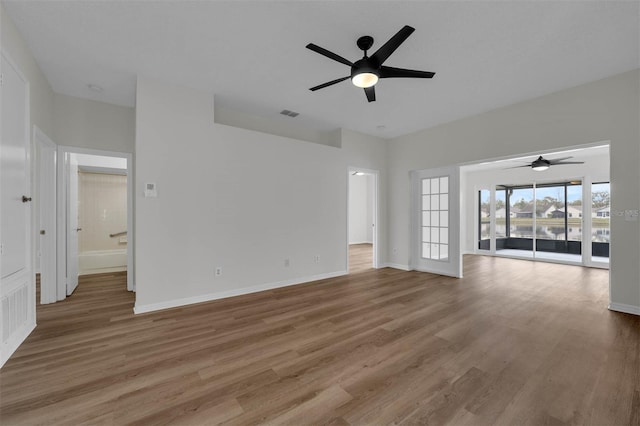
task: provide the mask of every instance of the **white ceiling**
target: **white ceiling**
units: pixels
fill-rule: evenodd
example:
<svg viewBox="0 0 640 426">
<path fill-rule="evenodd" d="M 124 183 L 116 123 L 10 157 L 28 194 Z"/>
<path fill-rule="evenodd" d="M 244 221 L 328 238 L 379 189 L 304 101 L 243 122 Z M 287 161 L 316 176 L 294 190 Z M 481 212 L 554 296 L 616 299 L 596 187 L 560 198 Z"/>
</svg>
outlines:
<svg viewBox="0 0 640 426">
<path fill-rule="evenodd" d="M 639 2 L 599 1 L 500 1 L 496 2 L 312 1 L 82 1 L 2 1 L 5 9 L 26 40 L 55 92 L 127 106 L 134 106 L 136 74 L 215 93 L 218 105 L 277 120 L 292 120 L 278 114 L 283 108 L 301 113 L 295 122 L 321 131 L 343 127 L 383 137 L 394 137 L 640 67 Z M 364 93 L 347 81 L 312 93 L 307 88 L 349 74 L 349 68 L 304 48 L 310 41 L 354 61 L 362 56 L 354 41 L 361 35 L 372 35 L 375 40 L 372 52 L 407 23 L 417 29 L 384 65 L 437 72 L 433 79 L 384 79 L 376 86 L 377 102 L 367 103 Z M 103 93 L 94 93 L 87 88 L 88 83 L 103 86 Z"/>
</svg>

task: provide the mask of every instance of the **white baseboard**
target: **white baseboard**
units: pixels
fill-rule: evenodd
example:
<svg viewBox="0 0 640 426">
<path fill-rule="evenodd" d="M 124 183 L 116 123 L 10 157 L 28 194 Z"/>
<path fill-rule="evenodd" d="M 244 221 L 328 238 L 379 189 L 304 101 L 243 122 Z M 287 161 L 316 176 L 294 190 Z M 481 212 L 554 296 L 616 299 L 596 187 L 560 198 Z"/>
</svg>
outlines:
<svg viewBox="0 0 640 426">
<path fill-rule="evenodd" d="M 397 269 L 406 271 L 410 271 L 411 270 L 409 266 L 409 265 L 393 263 L 386 263 L 382 265 L 384 266 L 382 267 L 387 267 Z"/>
<path fill-rule="evenodd" d="M 121 272 L 127 271 L 127 267 L 125 264 L 124 266 L 116 267 L 111 267 L 92 269 L 79 271 L 78 274 L 80 276 L 106 273 Z"/>
<path fill-rule="evenodd" d="M 135 305 L 133 313 L 138 314 L 188 305 L 248 294 L 284 287 L 316 281 L 340 276 L 347 275 L 347 271 L 339 271 L 329 273 L 269 283 L 212 293 L 151 304 L 143 305 Z"/>
<path fill-rule="evenodd" d="M 373 244 L 373 242 L 371 241 L 363 241 L 359 242 L 349 242 L 349 245 L 353 245 L 366 244 Z"/>
<path fill-rule="evenodd" d="M 615 303 L 611 302 L 608 307 L 609 310 L 632 314 L 636 315 L 640 315 L 640 306 L 629 305 L 625 304 Z"/>
</svg>

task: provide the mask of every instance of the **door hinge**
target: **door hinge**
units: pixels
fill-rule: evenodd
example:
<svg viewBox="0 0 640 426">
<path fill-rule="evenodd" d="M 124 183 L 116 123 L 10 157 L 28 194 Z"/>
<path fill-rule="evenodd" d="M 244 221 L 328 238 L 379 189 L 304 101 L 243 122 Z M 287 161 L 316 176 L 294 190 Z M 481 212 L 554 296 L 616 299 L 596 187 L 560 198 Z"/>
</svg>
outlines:
<svg viewBox="0 0 640 426">
<path fill-rule="evenodd" d="M 3 75 L 4 74 L 0 73 L 0 87 L 4 86 L 3 85 Z"/>
</svg>

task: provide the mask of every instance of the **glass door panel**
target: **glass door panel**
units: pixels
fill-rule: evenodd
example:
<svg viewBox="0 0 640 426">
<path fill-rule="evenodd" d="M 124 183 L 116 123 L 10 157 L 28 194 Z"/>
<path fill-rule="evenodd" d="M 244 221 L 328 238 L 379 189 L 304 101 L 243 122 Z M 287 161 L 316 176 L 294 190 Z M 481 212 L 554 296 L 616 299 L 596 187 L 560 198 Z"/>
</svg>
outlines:
<svg viewBox="0 0 640 426">
<path fill-rule="evenodd" d="M 610 225 L 610 184 L 606 182 L 604 183 L 596 183 L 592 184 L 591 216 L 592 224 L 591 238 L 592 250 L 592 260 L 597 262 L 609 263 Z"/>
<path fill-rule="evenodd" d="M 507 190 L 507 203 L 509 211 L 509 226 L 507 230 L 507 242 L 506 249 L 533 252 L 533 220 L 534 210 L 533 187 L 519 187 L 517 188 L 511 188 Z"/>
<path fill-rule="evenodd" d="M 416 171 L 412 172 L 412 190 L 414 194 L 412 213 L 412 251 L 411 268 L 421 271 L 457 277 L 462 277 L 462 265 L 460 253 L 460 242 L 459 225 L 460 221 L 459 202 L 459 170 L 456 166 L 436 169 Z"/>
<path fill-rule="evenodd" d="M 483 250 L 490 250 L 491 229 L 490 206 L 490 199 L 491 191 L 484 189 L 478 191 L 478 198 L 479 202 L 478 209 L 478 249 Z"/>
</svg>

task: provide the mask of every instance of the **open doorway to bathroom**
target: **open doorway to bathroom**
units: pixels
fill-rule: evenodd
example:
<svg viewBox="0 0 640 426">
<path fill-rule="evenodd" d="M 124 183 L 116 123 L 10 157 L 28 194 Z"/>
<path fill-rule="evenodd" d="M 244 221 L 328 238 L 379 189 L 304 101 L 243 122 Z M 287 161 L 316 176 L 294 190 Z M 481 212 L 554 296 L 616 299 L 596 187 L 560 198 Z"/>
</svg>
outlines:
<svg viewBox="0 0 640 426">
<path fill-rule="evenodd" d="M 73 294 L 80 283 L 95 280 L 106 280 L 123 286 L 129 291 L 136 291 L 133 280 L 132 185 L 132 154 L 59 146 L 57 152 L 57 238 L 56 245 L 57 259 L 55 288 L 50 289 L 56 296 L 50 303 L 62 300 Z"/>
<path fill-rule="evenodd" d="M 127 180 L 126 159 L 82 154 L 76 154 L 78 161 L 78 190 L 77 194 L 78 238 L 78 276 L 127 271 Z"/>
</svg>

